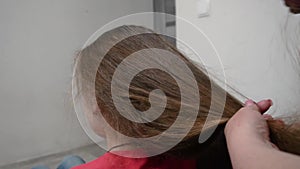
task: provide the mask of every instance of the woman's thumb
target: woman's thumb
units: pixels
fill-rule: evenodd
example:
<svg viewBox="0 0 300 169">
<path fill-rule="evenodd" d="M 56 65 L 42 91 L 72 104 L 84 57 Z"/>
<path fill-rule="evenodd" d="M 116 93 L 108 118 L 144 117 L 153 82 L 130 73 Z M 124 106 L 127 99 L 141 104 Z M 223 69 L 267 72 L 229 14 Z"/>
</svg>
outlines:
<svg viewBox="0 0 300 169">
<path fill-rule="evenodd" d="M 261 102 L 255 103 L 253 100 L 249 99 L 245 102 L 245 107 L 246 107 L 259 112 L 262 113 L 266 112 L 270 107 L 271 105 L 272 107 L 273 102 L 272 104 L 272 100 L 269 99 L 260 101 Z"/>
</svg>

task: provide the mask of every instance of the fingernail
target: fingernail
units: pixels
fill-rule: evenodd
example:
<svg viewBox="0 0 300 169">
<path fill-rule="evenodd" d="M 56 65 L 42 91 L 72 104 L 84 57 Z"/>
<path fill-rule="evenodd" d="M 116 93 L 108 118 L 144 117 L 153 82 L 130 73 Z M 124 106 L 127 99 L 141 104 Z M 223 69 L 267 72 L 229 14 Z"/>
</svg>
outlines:
<svg viewBox="0 0 300 169">
<path fill-rule="evenodd" d="M 270 99 L 267 100 L 269 101 L 271 106 L 273 105 L 273 101 Z"/>
<path fill-rule="evenodd" d="M 245 106 L 249 106 L 255 104 L 255 102 L 253 100 L 249 99 L 245 102 Z"/>
</svg>

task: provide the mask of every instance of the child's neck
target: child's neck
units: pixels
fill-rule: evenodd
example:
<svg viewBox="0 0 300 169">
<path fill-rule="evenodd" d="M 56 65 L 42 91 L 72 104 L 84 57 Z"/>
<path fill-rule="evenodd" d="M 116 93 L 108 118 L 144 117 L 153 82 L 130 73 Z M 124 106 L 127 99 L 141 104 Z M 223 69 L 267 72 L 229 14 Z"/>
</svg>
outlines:
<svg viewBox="0 0 300 169">
<path fill-rule="evenodd" d="M 114 132 L 106 132 L 105 136 L 106 136 L 107 145 L 108 151 L 127 151 L 134 150 L 138 149 L 138 145 L 137 147 L 133 142 L 128 139 L 123 137 L 121 138 L 118 134 L 114 134 Z"/>
</svg>

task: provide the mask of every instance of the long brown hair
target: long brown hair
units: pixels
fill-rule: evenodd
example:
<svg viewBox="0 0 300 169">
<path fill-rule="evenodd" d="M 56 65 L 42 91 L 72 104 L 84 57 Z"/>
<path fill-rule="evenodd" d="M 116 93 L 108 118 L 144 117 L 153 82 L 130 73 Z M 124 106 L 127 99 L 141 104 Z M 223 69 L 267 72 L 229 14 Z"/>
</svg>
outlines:
<svg viewBox="0 0 300 169">
<path fill-rule="evenodd" d="M 201 166 L 205 168 L 231 168 L 231 166 L 223 130 L 227 121 L 243 106 L 241 102 L 216 84 L 213 80 L 208 77 L 204 69 L 195 64 L 181 53 L 172 45 L 166 41 L 163 35 L 159 35 L 146 28 L 138 26 L 121 26 L 105 33 L 99 37 L 96 41 L 81 51 L 76 59 L 77 66 L 76 73 L 79 78 L 78 82 L 82 87 L 82 92 L 89 89 L 87 86 L 95 86 L 95 95 L 98 105 L 105 120 L 117 131 L 125 135 L 136 138 L 145 138 L 153 136 L 165 131 L 171 126 L 178 117 L 178 112 L 182 104 L 187 106 L 192 111 L 197 109 L 198 113 L 196 119 L 190 119 L 191 112 L 187 111 L 180 117 L 186 119 L 182 124 L 175 126 L 179 129 L 184 127 L 191 123 L 194 125 L 187 134 L 183 133 L 169 133 L 168 137 L 171 140 L 178 137 L 183 137 L 183 140 L 165 154 L 169 154 L 178 156 L 199 158 L 201 161 Z M 145 111 L 152 106 L 149 100 L 149 96 L 150 92 L 156 89 L 162 90 L 167 98 L 167 103 L 163 112 L 158 118 L 151 122 L 145 123 L 137 123 L 127 119 L 119 113 L 114 104 L 111 93 L 111 84 L 114 73 L 120 63 L 130 55 L 143 49 L 162 49 L 171 52 L 176 57 L 180 59 L 188 66 L 192 73 L 193 77 L 185 77 L 189 75 L 179 71 L 176 77 L 195 78 L 200 98 L 200 102 L 199 106 L 189 105 L 189 102 L 183 102 L 178 85 L 172 76 L 163 71 L 156 69 L 146 69 L 134 77 L 130 83 L 129 90 L 129 97 L 132 105 L 139 111 Z M 296 122 L 289 125 L 280 123 L 276 120 L 269 120 L 268 123 L 270 128 L 272 140 L 280 149 L 296 154 L 300 154 L 300 130 L 299 123 Z M 209 125 L 218 127 L 211 137 L 203 144 L 198 144 L 198 138 L 209 113 L 210 112 L 215 116 L 222 114 L 221 119 L 217 121 L 211 121 Z M 173 66 L 172 60 L 163 60 L 161 64 L 167 68 Z M 141 63 L 138 57 L 128 66 L 134 66 Z M 216 89 L 214 100 L 212 98 L 212 85 Z M 216 110 L 222 109 L 224 112 L 211 111 L 215 107 L 210 107 L 214 103 Z M 189 88 L 188 93 L 193 96 L 194 88 Z M 130 112 L 126 112 L 133 118 L 140 118 Z M 97 74 L 95 75 L 89 70 L 97 68 Z M 125 85 L 121 78 L 117 85 L 121 86 Z M 224 105 L 222 95 L 225 91 L 225 100 Z M 159 101 L 162 96 L 157 95 L 156 97 Z M 154 143 L 153 146 L 159 146 L 159 143 Z M 119 93 L 121 97 L 127 93 Z M 93 77 L 96 81 L 92 81 Z"/>
</svg>

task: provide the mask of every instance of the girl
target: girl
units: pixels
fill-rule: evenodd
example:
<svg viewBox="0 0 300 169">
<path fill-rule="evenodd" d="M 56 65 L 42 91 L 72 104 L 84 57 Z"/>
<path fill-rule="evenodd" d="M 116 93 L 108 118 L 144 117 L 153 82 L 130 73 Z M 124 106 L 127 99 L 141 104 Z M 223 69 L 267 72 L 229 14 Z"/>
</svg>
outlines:
<svg viewBox="0 0 300 169">
<path fill-rule="evenodd" d="M 109 149 L 108 153 L 93 162 L 75 168 L 75 169 L 102 168 L 196 168 L 196 158 L 199 162 L 198 165 L 203 168 L 232 168 L 225 140 L 224 129 L 227 121 L 244 105 L 221 88 L 214 82 L 209 79 L 205 71 L 200 68 L 182 54 L 161 36 L 146 28 L 137 26 L 121 26 L 103 34 L 93 43 L 81 51 L 76 59 L 75 75 L 77 85 L 81 94 L 85 98 L 87 105 L 95 98 L 97 106 L 86 106 L 87 115 L 94 132 L 106 138 Z M 268 124 L 270 128 L 272 142 L 280 149 L 291 153 L 300 154 L 300 140 L 298 123 L 286 124 L 279 120 L 268 118 Z M 128 83 L 125 76 L 113 81 L 117 71 L 128 73 L 139 66 L 147 66 L 144 62 L 145 57 L 162 64 L 166 71 L 155 69 L 146 69 L 140 72 L 131 79 L 128 90 L 125 90 Z M 176 76 L 185 87 L 185 94 L 190 97 L 183 99 L 180 87 L 175 79 L 165 72 L 176 66 L 173 61 L 177 59 L 186 64 L 193 74 L 179 71 Z M 208 121 L 211 127 L 217 127 L 212 136 L 203 144 L 198 143 L 199 136 L 209 113 L 216 117 L 221 114 L 221 119 Z M 154 120 L 147 120 L 151 115 L 145 119 L 143 114 L 138 114 L 156 105 L 165 107 L 163 113 Z M 149 138 L 160 134 L 164 132 L 164 142 L 150 140 L 141 146 L 135 138 Z M 180 142 L 164 153 L 153 156 L 153 153 L 165 148 L 165 142 L 170 142 L 179 138 L 183 138 Z M 165 59 L 162 55 L 158 61 L 155 55 L 161 55 L 156 49 L 162 49 L 171 53 L 171 58 Z M 125 106 L 127 93 L 131 103 L 138 112 Z M 195 88 L 200 97 L 200 104 L 195 103 Z M 132 60 L 124 66 L 119 66 L 128 56 Z M 196 80 L 196 88 L 186 81 L 193 78 Z M 187 134 L 182 132 L 189 124 L 193 124 Z M 117 98 L 113 98 L 112 92 L 119 88 Z M 125 111 L 121 112 L 115 103 L 120 103 Z M 182 105 L 188 109 L 183 113 L 179 113 Z M 168 132 L 169 127 L 175 127 L 177 132 Z M 190 118 L 196 110 L 197 112 L 196 119 Z M 176 123 L 177 118 L 184 119 L 180 124 Z M 163 90 L 163 94 L 159 92 L 153 93 L 155 89 Z M 166 98 L 166 105 L 160 104 Z M 127 136 L 119 138 L 118 133 Z M 261 112 L 266 111 L 268 107 L 262 108 Z M 94 88 L 95 94 L 89 94 Z M 144 49 L 148 52 L 138 53 Z M 97 70 L 93 76 L 93 69 Z M 224 108 L 223 112 L 217 111 Z M 136 57 L 130 57 L 133 53 Z M 225 103 L 223 98 L 225 92 Z M 271 104 L 269 100 L 265 101 Z"/>
</svg>

